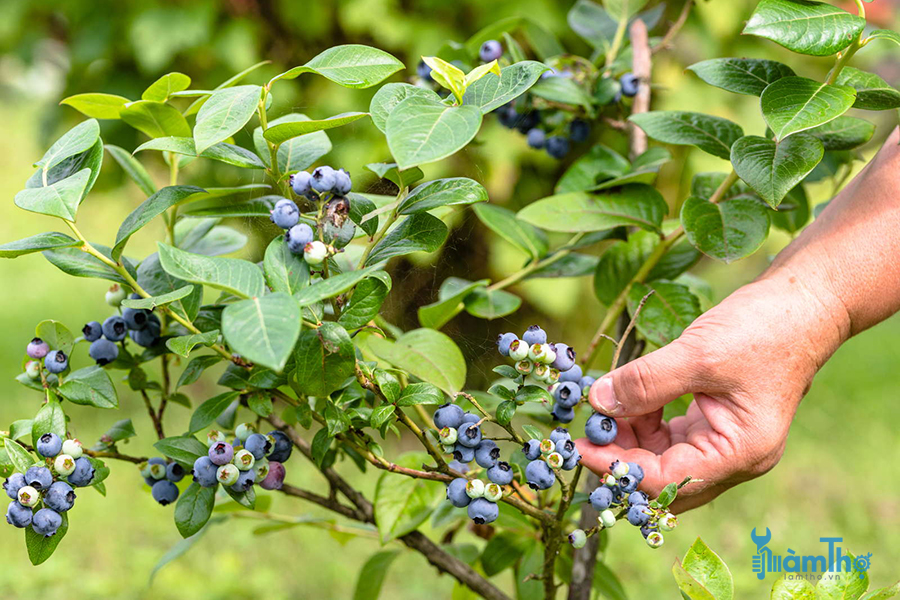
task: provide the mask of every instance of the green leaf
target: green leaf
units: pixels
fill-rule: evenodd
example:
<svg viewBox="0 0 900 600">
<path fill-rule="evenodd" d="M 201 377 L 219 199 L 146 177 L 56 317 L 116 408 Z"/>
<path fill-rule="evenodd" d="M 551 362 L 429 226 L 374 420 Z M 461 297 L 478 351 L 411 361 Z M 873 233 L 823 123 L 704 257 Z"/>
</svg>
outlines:
<svg viewBox="0 0 900 600">
<path fill-rule="evenodd" d="M 30 467 L 36 462 L 34 457 L 23 448 L 19 443 L 12 439 L 8 438 L 4 440 L 4 445 L 10 460 L 15 468 L 15 470 L 24 474 L 27 470 Z"/>
<path fill-rule="evenodd" d="M 348 44 L 329 48 L 315 57 L 304 65 L 296 67 L 273 78 L 269 84 L 281 79 L 293 79 L 304 73 L 316 73 L 344 87 L 361 89 L 376 85 L 394 73 L 404 68 L 403 64 L 391 55 L 381 50 L 364 45 Z"/>
<path fill-rule="evenodd" d="M 158 296 L 153 296 L 146 298 L 140 298 L 136 299 L 128 298 L 122 301 L 122 305 L 127 308 L 152 310 L 159 306 L 163 306 L 184 298 L 193 292 L 194 286 L 190 285 L 186 285 L 174 291 Z"/>
<path fill-rule="evenodd" d="M 271 288 L 277 292 L 284 292 L 288 294 L 294 294 L 307 286 L 309 279 L 309 268 L 306 262 L 290 251 L 282 237 L 275 237 L 267 248 L 264 259 L 264 267 L 266 280 Z"/>
<path fill-rule="evenodd" d="M 56 398 L 52 396 L 41 408 L 33 420 L 31 426 L 32 447 L 36 447 L 41 436 L 47 433 L 55 433 L 62 439 L 66 439 L 66 416 L 59 402 Z"/>
<path fill-rule="evenodd" d="M 418 310 L 418 318 L 421 325 L 428 328 L 439 329 L 464 309 L 463 299 L 477 288 L 484 287 L 489 284 L 489 280 L 482 280 L 475 282 L 449 276 L 441 285 L 438 292 L 438 300 L 432 304 L 421 306 Z"/>
<path fill-rule="evenodd" d="M 35 331 L 35 336 L 44 340 L 52 349 L 61 350 L 68 355 L 71 355 L 74 344 L 74 335 L 61 323 L 54 320 L 44 320 L 37 325 Z"/>
<path fill-rule="evenodd" d="M 433 252 L 442 246 L 449 232 L 445 224 L 440 219 L 424 212 L 411 215 L 392 230 L 375 246 L 366 261 L 366 265 L 376 265 L 393 257 L 420 251 L 427 252 Z"/>
<path fill-rule="evenodd" d="M 261 86 L 249 85 L 244 85 L 224 89 L 214 92 L 199 110 L 193 133 L 197 153 L 202 153 L 208 148 L 230 137 L 242 129 L 252 117 L 258 108 L 261 94 Z"/>
<path fill-rule="evenodd" d="M 98 408 L 118 408 L 118 398 L 115 388 L 107 371 L 97 366 L 91 366 L 73 372 L 66 377 L 65 381 L 59 388 L 59 394 L 69 401 L 75 404 L 92 406 Z"/>
<path fill-rule="evenodd" d="M 847 551 L 845 555 L 849 557 L 852 566 L 850 570 L 843 569 L 843 564 L 836 563 L 831 566 L 831 572 L 823 574 L 816 587 L 816 600 L 842 600 L 859 597 L 868 590 L 869 582 L 868 572 L 858 570 L 855 557 Z"/>
<path fill-rule="evenodd" d="M 18 440 L 25 437 L 32 438 L 33 427 L 34 425 L 34 420 L 30 419 L 21 419 L 10 424 L 9 431 L 9 439 Z M 32 439 L 32 446 L 35 446 L 36 441 Z"/>
<path fill-rule="evenodd" d="M 156 188 L 151 178 L 144 167 L 129 153 L 118 146 L 107 144 L 104 147 L 122 168 L 137 185 L 146 196 L 150 196 L 156 192 Z"/>
<path fill-rule="evenodd" d="M 307 306 L 323 300 L 337 296 L 352 289 L 357 283 L 366 278 L 375 276 L 379 271 L 375 265 L 361 270 L 345 272 L 328 278 L 309 286 L 294 294 L 295 301 L 302 307 Z"/>
<path fill-rule="evenodd" d="M 218 395 L 208 399 L 199 406 L 194 412 L 191 417 L 189 428 L 189 433 L 192 434 L 201 430 L 213 423 L 220 414 L 235 400 L 239 398 L 241 392 L 235 391 L 230 391 Z"/>
<path fill-rule="evenodd" d="M 463 97 L 463 105 L 475 105 L 485 114 L 517 98 L 533 86 L 539 79 L 541 74 L 550 69 L 545 64 L 535 61 L 521 61 L 501 69 L 499 77 L 485 77 L 468 86 Z"/>
<path fill-rule="evenodd" d="M 338 320 L 340 325 L 349 330 L 357 329 L 365 326 L 378 315 L 380 309 L 389 291 L 383 282 L 374 278 L 368 278 L 361 281 L 355 288 L 349 299 L 349 303 L 345 305 Z"/>
<path fill-rule="evenodd" d="M 636 226 L 658 232 L 669 207 L 660 193 L 650 186 L 642 184 L 630 184 L 618 189 L 609 191 L 601 195 L 594 195 L 583 192 L 574 192 L 554 195 L 537 201 L 527 206 L 517 214 L 519 219 L 551 231 L 570 232 L 589 232 L 600 231 L 620 226 Z"/>
<path fill-rule="evenodd" d="M 778 141 L 788 136 L 823 124 L 838 117 L 851 108 L 855 101 L 856 91 L 850 86 L 821 83 L 811 79 L 791 76 L 780 79 L 767 87 L 761 95 L 761 106 L 764 118 Z"/>
<path fill-rule="evenodd" d="M 867 38 L 867 40 L 883 39 L 894 42 L 895 44 L 900 45 L 900 34 L 894 31 L 885 29 L 872 30 Z"/>
<path fill-rule="evenodd" d="M 137 280 L 140 286 L 154 297 L 163 297 L 186 286 L 187 282 L 170 275 L 161 266 L 158 253 L 153 253 L 142 261 L 137 273 Z M 169 308 L 182 316 L 192 320 L 196 317 L 199 311 L 203 286 L 195 285 L 191 294 L 169 304 Z"/>
<path fill-rule="evenodd" d="M 504 401 L 499 404 L 496 411 L 496 418 L 498 423 L 502 425 L 507 425 L 512 421 L 517 409 L 517 404 L 512 401 Z"/>
<path fill-rule="evenodd" d="M 688 600 L 718 600 L 705 587 L 694 579 L 682 566 L 677 559 L 672 568 L 673 575 L 682 594 L 682 596 Z"/>
<path fill-rule="evenodd" d="M 381 592 L 381 589 L 388 570 L 393 561 L 400 554 L 400 550 L 386 550 L 376 553 L 371 556 L 362 567 L 358 576 L 356 586 L 354 591 L 353 600 L 377 600 Z"/>
<path fill-rule="evenodd" d="M 809 221 L 811 210 L 810 203 L 806 193 L 802 185 L 799 185 L 788 193 L 778 210 L 770 214 L 774 226 L 787 232 L 792 234 L 797 232 L 803 228 Z"/>
<path fill-rule="evenodd" d="M 121 256 L 130 237 L 156 217 L 164 213 L 170 208 L 183 202 L 195 194 L 205 192 L 201 187 L 177 185 L 163 188 L 146 200 L 127 216 L 118 231 L 112 253 L 114 259 L 117 260 Z"/>
<path fill-rule="evenodd" d="M 137 436 L 131 419 L 125 419 L 116 422 L 105 432 L 101 438 L 100 444 L 107 445 Z"/>
<path fill-rule="evenodd" d="M 620 294 L 629 284 L 643 264 L 659 243 L 660 237 L 652 232 L 636 231 L 628 237 L 627 241 L 617 241 L 610 246 L 600 258 L 595 271 L 593 283 L 595 295 L 605 306 L 610 306 Z"/>
<path fill-rule="evenodd" d="M 162 76 L 147 88 L 142 94 L 141 98 L 144 100 L 164 102 L 173 94 L 188 89 L 191 83 L 191 78 L 179 72 L 173 72 Z"/>
<path fill-rule="evenodd" d="M 526 385 L 517 392 L 515 399 L 519 403 L 546 403 L 548 404 L 552 402 L 552 398 L 545 388 L 535 385 Z"/>
<path fill-rule="evenodd" d="M 282 173 L 294 173 L 308 168 L 324 155 L 331 151 L 332 145 L 325 131 L 318 131 L 292 139 L 279 146 L 277 154 L 278 165 Z M 270 161 L 270 153 L 261 128 L 257 127 L 253 134 L 254 146 L 258 154 L 268 167 Z M 309 121 L 309 117 L 303 114 L 292 113 L 269 122 L 269 127 L 290 123 Z"/>
<path fill-rule="evenodd" d="M 405 169 L 445 158 L 464 148 L 476 135 L 481 125 L 482 113 L 477 107 L 469 105 L 455 106 L 436 105 L 430 100 L 417 96 L 412 96 L 399 103 L 391 113 L 387 120 L 385 129 L 389 148 L 400 169 Z"/>
<path fill-rule="evenodd" d="M 681 219 L 687 238 L 693 246 L 708 256 L 729 263 L 752 254 L 762 246 L 768 235 L 770 223 L 769 214 L 765 207 L 754 198 L 734 197 L 715 204 L 691 195 L 682 207 Z"/>
<path fill-rule="evenodd" d="M 353 343 L 345 329 L 334 322 L 324 322 L 318 329 L 304 330 L 301 334 L 294 350 L 296 368 L 290 377 L 300 393 L 319 397 L 326 396 L 343 385 L 345 380 L 353 374 L 356 361 Z"/>
<path fill-rule="evenodd" d="M 646 132 L 649 137 L 665 143 L 677 145 L 694 145 L 708 153 L 728 160 L 732 144 L 744 134 L 741 127 L 729 120 L 705 114 L 679 111 L 652 111 L 633 115 L 628 119 Z"/>
<path fill-rule="evenodd" d="M 51 249 L 78 246 L 80 242 L 64 234 L 56 232 L 47 232 L 28 237 L 20 240 L 0 245 L 0 258 L 14 258 L 24 255 Z"/>
<path fill-rule="evenodd" d="M 513 313 L 521 306 L 522 300 L 518 296 L 502 290 L 490 290 L 486 288 L 477 288 L 465 298 L 464 302 L 466 311 L 476 317 L 488 320 L 492 320 L 506 316 Z"/>
<path fill-rule="evenodd" d="M 636 328 L 647 340 L 658 346 L 663 346 L 676 339 L 687 326 L 701 314 L 699 300 L 684 285 L 663 281 L 657 281 L 648 284 L 634 283 L 629 292 L 627 301 L 629 313 L 633 315 L 642 299 L 652 290 L 655 292 L 646 302 L 636 320 Z"/>
<path fill-rule="evenodd" d="M 265 163 L 254 153 L 242 147 L 224 142 L 220 142 L 204 150 L 199 156 L 203 158 L 208 158 L 243 168 L 261 169 L 266 167 Z M 150 140 L 139 146 L 134 152 L 135 153 L 145 150 L 155 150 L 174 153 L 194 157 L 198 156 L 193 137 L 162 137 Z"/>
<path fill-rule="evenodd" d="M 219 330 L 211 330 L 213 331 L 169 338 L 166 341 L 166 346 L 169 350 L 178 355 L 187 358 L 196 346 L 200 345 L 209 346 L 213 345 L 218 338 Z"/>
<path fill-rule="evenodd" d="M 732 154 L 732 162 L 735 172 L 772 207 L 776 208 L 788 192 L 808 175 L 822 159 L 824 152 L 823 144 L 817 139 L 806 133 L 789 137 L 777 142 L 758 136 L 746 136 L 735 142 Z"/>
<path fill-rule="evenodd" d="M 812 584 L 804 579 L 794 578 L 789 579 L 784 575 L 775 581 L 770 596 L 770 600 L 816 600 L 816 591 Z M 763 555 L 763 561 L 767 557 Z"/>
<path fill-rule="evenodd" d="M 77 209 L 83 197 L 84 192 L 88 185 L 92 175 L 91 169 L 84 169 L 71 176 L 44 187 L 28 188 L 17 193 L 14 200 L 17 207 L 32 212 L 57 217 L 74 222 Z"/>
<path fill-rule="evenodd" d="M 513 566 L 525 552 L 529 545 L 526 539 L 518 533 L 506 531 L 493 536 L 485 547 L 480 557 L 480 561 L 486 575 L 492 577 Z"/>
<path fill-rule="evenodd" d="M 212 487 L 207 488 L 201 487 L 193 481 L 180 496 L 177 502 L 174 515 L 176 527 L 183 538 L 187 538 L 199 532 L 210 518 L 215 502 L 215 496 L 216 488 Z"/>
<path fill-rule="evenodd" d="M 572 163 L 557 183 L 555 191 L 561 193 L 589 190 L 596 185 L 598 181 L 613 179 L 623 175 L 631 168 L 630 162 L 613 150 L 601 144 L 597 144 L 587 153 Z"/>
<path fill-rule="evenodd" d="M 482 185 L 470 179 L 461 177 L 435 180 L 416 187 L 401 203 L 399 207 L 399 214 L 415 214 L 443 206 L 449 206 L 466 205 L 485 202 L 489 200 L 487 192 Z"/>
<path fill-rule="evenodd" d="M 422 382 L 418 383 L 411 383 L 405 387 L 396 403 L 397 406 L 402 407 L 421 405 L 439 405 L 444 403 L 444 396 L 436 386 L 429 383 Z"/>
<path fill-rule="evenodd" d="M 862 596 L 860 600 L 888 600 L 895 597 L 900 594 L 900 581 L 886 588 L 883 588 L 879 590 L 874 590 Z M 806 600 L 805 598 L 800 600 Z M 787 600 L 787 598 L 783 599 Z"/>
<path fill-rule="evenodd" d="M 530 89 L 530 93 L 547 101 L 581 107 L 590 110 L 593 104 L 593 100 L 582 87 L 572 79 L 565 77 L 547 77 L 539 81 Z"/>
<path fill-rule="evenodd" d="M 485 225 L 503 239 L 517 247 L 534 258 L 540 258 L 547 254 L 549 244 L 546 236 L 540 229 L 518 218 L 516 214 L 510 210 L 493 204 L 478 204 L 473 207 L 477 217 Z"/>
<path fill-rule="evenodd" d="M 25 528 L 25 541 L 29 559 L 33 565 L 37 566 L 48 560 L 67 533 L 69 526 L 67 512 L 60 513 L 62 521 L 60 526 L 54 535 L 46 537 L 35 532 L 32 527 Z"/>
<path fill-rule="evenodd" d="M 853 108 L 868 110 L 886 110 L 900 107 L 900 92 L 876 74 L 863 71 L 846 65 L 841 71 L 836 80 L 837 85 L 849 86 L 855 89 L 857 93 Z"/>
<path fill-rule="evenodd" d="M 414 530 L 428 518 L 443 493 L 443 485 L 435 482 L 427 482 L 390 473 L 382 473 L 377 482 L 374 502 L 375 518 L 382 543 L 386 543 Z M 427 459 L 416 453 L 417 466 Z M 413 463 L 411 458 L 407 455 L 407 462 Z"/>
<path fill-rule="evenodd" d="M 193 358 L 188 364 L 180 376 L 176 387 L 178 388 L 196 382 L 205 370 L 221 361 L 221 357 L 214 355 L 207 355 Z"/>
<path fill-rule="evenodd" d="M 392 404 L 385 404 L 374 409 L 370 417 L 370 426 L 376 429 L 380 429 L 390 418 L 394 414 L 396 407 Z"/>
<path fill-rule="evenodd" d="M 529 424 L 521 425 L 524 432 L 528 434 L 530 439 L 542 440 L 545 436 L 541 430 L 534 426 Z"/>
<path fill-rule="evenodd" d="M 69 275 L 80 277 L 88 277 L 106 279 L 124 285 L 128 285 L 127 281 L 117 272 L 96 258 L 79 249 L 71 248 L 58 248 L 58 249 L 42 251 L 43 256 L 52 264 Z"/>
<path fill-rule="evenodd" d="M 850 150 L 868 142 L 874 134 L 875 128 L 873 123 L 856 117 L 842 116 L 809 130 L 805 133 L 820 140 L 825 151 L 831 151 Z"/>
<path fill-rule="evenodd" d="M 618 21 L 624 21 L 630 19 L 635 15 L 647 4 L 647 0 L 603 0 L 603 5 L 612 18 Z"/>
<path fill-rule="evenodd" d="M 130 101 L 129 99 L 118 95 L 99 93 L 84 93 L 67 97 L 60 102 L 61 105 L 68 105 L 88 117 L 96 119 L 119 119 L 121 111 Z"/>
<path fill-rule="evenodd" d="M 280 144 L 294 138 L 318 131 L 326 130 L 343 126 L 368 116 L 366 112 L 347 112 L 320 120 L 305 120 L 281 123 L 268 128 L 264 133 L 265 139 L 276 144 Z"/>
<path fill-rule="evenodd" d="M 737 58 L 716 58 L 696 63 L 687 68 L 708 84 L 735 93 L 756 96 L 760 96 L 768 85 L 784 77 L 794 76 L 795 72 L 790 67 L 776 61 L 761 59 Z"/>
<path fill-rule="evenodd" d="M 866 23 L 865 19 L 847 12 L 829 4 L 807 0 L 761 0 L 742 33 L 759 36 L 770 40 L 797 53 L 816 56 L 827 56 L 835 54 L 850 45 L 862 32 Z"/>
<path fill-rule="evenodd" d="M 165 456 L 172 459 L 184 466 L 192 467 L 194 463 L 198 458 L 208 455 L 208 446 L 191 436 L 176 436 L 165 438 L 154 443 L 154 447 Z"/>
<path fill-rule="evenodd" d="M 236 295 L 243 298 L 250 298 L 263 296 L 265 292 L 265 283 L 261 270 L 253 264 L 243 260 L 217 257 L 208 257 L 186 252 L 163 243 L 158 242 L 160 263 L 165 271 L 174 277 L 193 283 L 207 285 Z"/>
<path fill-rule="evenodd" d="M 120 118 L 132 127 L 152 138 L 169 136 L 188 137 L 192 134 L 190 128 L 185 118 L 177 109 L 168 104 L 160 102 L 141 100 L 129 104 L 120 112 Z"/>
<path fill-rule="evenodd" d="M 462 390 L 466 380 L 466 364 L 461 352 L 455 343 L 446 335 L 432 329 L 422 328 L 404 333 L 395 341 L 379 338 L 371 338 L 368 343 L 371 349 L 378 357 L 415 376 L 438 387 L 452 397 L 458 391 Z"/>
<path fill-rule="evenodd" d="M 231 349 L 250 361 L 270 368 L 277 372 L 282 372 L 300 333 L 301 311 L 293 297 L 283 291 L 274 293 L 228 305 L 223 312 L 222 323 L 222 332 Z"/>
<path fill-rule="evenodd" d="M 458 103 L 461 103 L 466 87 L 465 79 L 466 77 L 465 72 L 455 65 L 435 56 L 423 56 L 422 61 L 426 63 L 431 69 L 430 76 L 433 81 L 452 92 Z"/>
<path fill-rule="evenodd" d="M 369 110 L 373 123 L 384 134 L 388 119 L 395 107 L 408 97 L 418 97 L 436 105 L 441 105 L 441 97 L 431 90 L 404 83 L 388 83 L 380 88 L 375 94 L 370 102 Z"/>
<path fill-rule="evenodd" d="M 709 548 L 699 537 L 689 549 L 682 562 L 683 569 L 702 585 L 718 600 L 731 600 L 734 596 L 734 586 L 732 576 L 727 566 L 718 555 Z"/>
<path fill-rule="evenodd" d="M 99 123 L 95 120 L 91 119 L 81 123 L 70 130 L 58 139 L 45 153 L 41 159 L 34 164 L 35 167 L 40 167 L 44 172 L 48 172 L 55 166 L 61 163 L 68 158 L 85 152 L 95 145 L 100 135 Z"/>
</svg>

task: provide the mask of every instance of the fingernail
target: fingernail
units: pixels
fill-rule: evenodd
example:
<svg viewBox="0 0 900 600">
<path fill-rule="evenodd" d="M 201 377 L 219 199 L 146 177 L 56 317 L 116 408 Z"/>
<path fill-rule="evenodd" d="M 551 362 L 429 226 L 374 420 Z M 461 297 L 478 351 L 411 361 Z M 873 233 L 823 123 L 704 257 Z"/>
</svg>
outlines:
<svg viewBox="0 0 900 600">
<path fill-rule="evenodd" d="M 607 414 L 611 414 L 615 412 L 619 405 L 616 399 L 611 377 L 602 377 L 593 384 L 590 394 L 591 400 L 591 404 L 600 412 Z"/>
</svg>

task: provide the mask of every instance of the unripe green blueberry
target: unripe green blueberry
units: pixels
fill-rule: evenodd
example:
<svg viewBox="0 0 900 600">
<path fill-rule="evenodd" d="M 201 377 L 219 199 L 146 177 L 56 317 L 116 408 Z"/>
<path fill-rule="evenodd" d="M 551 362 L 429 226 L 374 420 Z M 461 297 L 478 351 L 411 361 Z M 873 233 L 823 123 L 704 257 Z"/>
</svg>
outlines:
<svg viewBox="0 0 900 600">
<path fill-rule="evenodd" d="M 145 462 L 140 463 L 139 468 L 141 476 L 146 479 L 151 477 L 150 472 L 150 466 L 151 466 L 148 462 L 144 461 Z"/>
<path fill-rule="evenodd" d="M 216 476 L 219 483 L 226 486 L 230 486 L 237 482 L 240 472 L 234 464 L 229 463 L 219 467 L 217 470 Z"/>
<path fill-rule="evenodd" d="M 30 361 L 26 363 L 25 372 L 28 378 L 32 380 L 36 380 L 40 378 L 41 370 L 41 363 L 38 361 Z"/>
<path fill-rule="evenodd" d="M 254 425 L 249 423 L 241 423 L 236 427 L 235 432 L 236 437 L 243 442 L 251 435 L 257 431 Z"/>
<path fill-rule="evenodd" d="M 542 357 L 540 361 L 545 364 L 549 365 L 555 361 L 557 356 L 554 347 L 550 344 L 542 344 Z"/>
<path fill-rule="evenodd" d="M 83 448 L 81 442 L 76 439 L 68 439 L 63 441 L 62 452 L 77 460 L 79 458 L 83 455 Z"/>
<path fill-rule="evenodd" d="M 524 359 L 516 363 L 515 367 L 518 373 L 525 375 L 529 375 L 532 371 L 534 365 L 531 360 Z"/>
<path fill-rule="evenodd" d="M 617 480 L 612 474 L 607 474 L 602 477 L 602 483 L 608 487 L 614 488 L 617 484 Z"/>
<path fill-rule="evenodd" d="M 254 456 L 247 449 L 242 449 L 235 453 L 232 462 L 241 471 L 245 471 L 249 470 L 254 466 L 255 462 Z"/>
<path fill-rule="evenodd" d="M 226 437 L 224 433 L 220 431 L 216 430 L 210 430 L 207 434 L 207 443 L 210 448 L 217 443 L 226 441 Z"/>
<path fill-rule="evenodd" d="M 458 439 L 458 432 L 456 428 L 445 427 L 439 432 L 441 443 L 444 445 L 451 445 L 455 444 Z"/>
<path fill-rule="evenodd" d="M 662 534 L 658 532 L 652 532 L 647 536 L 646 541 L 647 545 L 652 548 L 656 549 L 662 546 L 664 542 L 664 538 Z"/>
<path fill-rule="evenodd" d="M 323 263 L 329 254 L 328 248 L 322 241 L 314 240 L 306 245 L 304 249 L 304 260 L 311 265 L 319 265 Z"/>
<path fill-rule="evenodd" d="M 166 475 L 166 465 L 158 463 L 154 463 L 149 465 L 149 476 L 154 479 L 159 480 L 164 479 Z"/>
<path fill-rule="evenodd" d="M 628 463 L 620 461 L 616 461 L 612 466 L 612 475 L 618 479 L 625 476 L 629 474 L 629 467 Z"/>
<path fill-rule="evenodd" d="M 528 357 L 529 347 L 526 342 L 517 339 L 510 344 L 509 351 L 509 357 L 514 361 L 523 361 Z"/>
<path fill-rule="evenodd" d="M 264 480 L 268 476 L 269 472 L 269 461 L 264 459 L 256 461 L 253 467 L 253 471 L 255 474 L 254 482 L 258 483 Z"/>
<path fill-rule="evenodd" d="M 584 547 L 586 543 L 587 539 L 587 535 L 582 529 L 577 529 L 570 533 L 568 537 L 569 542 L 574 548 L 579 549 Z"/>
<path fill-rule="evenodd" d="M 119 307 L 127 295 L 125 290 L 117 284 L 113 284 L 106 293 L 105 298 L 107 304 L 114 307 Z"/>
<path fill-rule="evenodd" d="M 559 370 L 555 368 L 550 368 L 545 382 L 551 385 L 556 385 L 559 380 L 560 375 L 561 375 Z"/>
<path fill-rule="evenodd" d="M 23 506 L 30 508 L 35 506 L 40 500 L 40 493 L 32 486 L 27 485 L 20 488 L 17 493 L 17 501 Z"/>
<path fill-rule="evenodd" d="M 549 372 L 549 368 L 546 364 L 540 363 L 535 363 L 531 374 L 533 378 L 541 382 L 546 382 L 547 376 Z"/>
<path fill-rule="evenodd" d="M 61 476 L 69 476 L 75 469 L 75 460 L 72 456 L 65 454 L 59 454 L 54 461 L 54 468 L 57 474 Z"/>
<path fill-rule="evenodd" d="M 559 452 L 553 452 L 547 456 L 547 462 L 553 469 L 557 469 L 561 468 L 565 460 Z"/>
<path fill-rule="evenodd" d="M 671 531 L 675 529 L 677 525 L 677 517 L 671 513 L 667 512 L 661 516 L 658 521 L 659 529 L 666 532 Z"/>
<path fill-rule="evenodd" d="M 478 479 L 474 479 L 469 481 L 466 485 L 466 492 L 469 497 L 473 499 L 483 497 L 485 492 L 485 487 L 484 482 Z"/>
<path fill-rule="evenodd" d="M 501 486 L 497 484 L 492 482 L 487 484 L 484 488 L 484 492 L 483 497 L 488 500 L 495 503 L 499 501 L 503 496 L 503 491 Z"/>
<path fill-rule="evenodd" d="M 607 509 L 600 512 L 598 519 L 599 524 L 604 528 L 612 528 L 616 523 L 616 518 L 614 514 L 611 509 Z"/>
<path fill-rule="evenodd" d="M 555 451 L 555 444 L 551 439 L 545 439 L 540 442 L 540 451 L 542 455 L 547 456 Z"/>
<path fill-rule="evenodd" d="M 534 362 L 540 363 L 544 363 L 545 353 L 545 344 L 537 344 L 530 345 L 528 352 L 528 359 Z"/>
</svg>

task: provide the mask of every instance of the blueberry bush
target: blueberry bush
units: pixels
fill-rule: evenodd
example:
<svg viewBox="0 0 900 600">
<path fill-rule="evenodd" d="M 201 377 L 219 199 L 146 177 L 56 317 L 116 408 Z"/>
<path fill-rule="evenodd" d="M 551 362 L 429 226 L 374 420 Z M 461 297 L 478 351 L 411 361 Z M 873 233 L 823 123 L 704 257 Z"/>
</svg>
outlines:
<svg viewBox="0 0 900 600">
<path fill-rule="evenodd" d="M 245 511 L 278 527 L 294 523 L 266 513 L 267 492 L 282 493 L 331 511 L 349 524 L 335 531 L 375 534 L 385 547 L 360 568 L 356 597 L 376 598 L 398 543 L 420 553 L 436 568 L 486 599 L 509 598 L 492 580 L 511 569 L 519 598 L 555 598 L 566 585 L 569 598 L 624 597 L 622 585 L 599 556 L 612 527 L 625 520 L 655 549 L 678 521 L 669 508 L 690 477 L 657 490 L 642 489 L 642 466 L 616 461 L 603 474 L 583 473 L 575 438 L 603 446 L 615 442 L 616 420 L 592 412 L 586 400 L 604 344 L 612 347 L 610 369 L 675 339 L 700 313 L 699 280 L 688 272 L 704 255 L 728 263 L 757 252 L 773 226 L 795 233 L 811 218 L 805 184 L 831 178 L 838 189 L 876 127 L 846 111 L 898 109 L 900 93 L 879 77 L 848 65 L 855 54 L 873 41 L 900 41 L 896 32 L 867 29 L 863 2 L 857 14 L 807 0 L 761 0 L 744 30 L 801 54 L 835 57 L 831 70 L 818 80 L 797 75 L 789 65 L 762 59 L 712 58 L 689 67 L 701 80 L 722 91 L 759 97 L 766 130 L 750 136 L 728 119 L 696 112 L 651 110 L 652 56 L 672 45 L 693 4 L 688 0 L 675 20 L 663 27 L 664 6 L 641 0 L 578 1 L 569 13 L 570 27 L 594 49 L 590 56 L 571 55 L 543 26 L 528 18 L 502 19 L 463 43 L 448 43 L 416 66 L 408 82 L 385 82 L 405 66 L 376 47 L 341 44 L 257 85 L 258 64 L 209 89 L 195 89 L 189 76 L 174 71 L 156 80 L 136 99 L 105 93 L 77 94 L 60 102 L 88 117 L 51 145 L 14 201 L 19 208 L 59 219 L 63 229 L 1 245 L 0 257 L 11 258 L 38 252 L 67 275 L 108 280 L 107 311 L 74 333 L 59 320 L 42 321 L 26 348 L 19 380 L 44 400 L 36 415 L 15 421 L 1 434 L 8 523 L 24 530 L 27 553 L 34 565 L 46 561 L 65 537 L 78 488 L 91 487 L 103 494 L 113 460 L 134 465 L 160 506 L 174 505 L 174 523 L 185 541 L 171 556 L 175 558 L 221 520 Z M 486 392 L 466 389 L 467 364 L 457 343 L 439 330 L 462 312 L 487 321 L 515 314 L 523 300 L 509 289 L 529 278 L 590 277 L 606 314 L 589 347 L 577 351 L 536 325 L 498 337 L 496 379 Z M 496 282 L 448 277 L 416 314 L 421 327 L 404 332 L 381 314 L 393 286 L 393 259 L 442 251 L 455 214 L 471 210 L 486 229 L 528 255 L 525 265 Z M 475 140 L 484 121 L 494 118 L 555 158 L 570 161 L 552 194 L 516 212 L 491 204 L 482 184 L 463 176 L 426 181 L 421 166 L 454 156 Z M 121 169 L 146 196 L 105 245 L 82 235 L 76 221 L 106 158 L 107 168 Z M 73 438 L 65 403 L 115 410 L 125 389 L 143 402 L 158 439 L 154 457 L 128 455 L 123 447 L 136 432 L 130 420 L 117 421 L 90 448 Z M 326 108 L 311 107 L 309 115 L 279 109 L 276 93 L 313 75 L 351 89 L 377 88 L 366 110 L 328 116 Z M 695 173 L 677 218 L 653 183 L 670 153 L 647 140 L 692 147 L 729 162 L 726 173 Z M 322 165 L 332 146 L 328 131 L 365 119 L 383 135 L 391 157 L 372 156 L 370 164 Z M 226 256 L 244 248 L 245 236 L 222 222 L 230 218 L 271 222 L 266 249 L 254 261 Z M 148 138 L 132 151 L 102 141 L 101 120 L 119 120 Z M 127 251 L 130 237 L 158 218 L 166 231 L 152 255 L 134 258 Z M 226 164 L 249 184 L 195 180 L 187 167 L 198 159 Z M 685 596 L 704 599 L 698 573 L 715 566 L 713 552 L 697 552 L 699 568 L 676 573 Z M 328 489 L 322 494 L 290 478 L 290 458 L 299 456 L 319 471 Z M 221 394 L 190 399 L 185 388 L 216 371 Z M 405 431 L 414 436 L 422 450 L 391 457 L 388 439 Z M 371 498 L 349 482 L 347 469 L 378 477 Z M 165 163 L 169 180 L 160 188 L 141 161 Z M 182 411 L 184 428 L 165 432 L 166 411 Z M 464 527 L 487 542 L 481 548 L 454 540 Z M 616 149 L 597 141 L 613 131 Z M 378 182 L 367 192 L 358 189 L 365 177 Z"/>
</svg>

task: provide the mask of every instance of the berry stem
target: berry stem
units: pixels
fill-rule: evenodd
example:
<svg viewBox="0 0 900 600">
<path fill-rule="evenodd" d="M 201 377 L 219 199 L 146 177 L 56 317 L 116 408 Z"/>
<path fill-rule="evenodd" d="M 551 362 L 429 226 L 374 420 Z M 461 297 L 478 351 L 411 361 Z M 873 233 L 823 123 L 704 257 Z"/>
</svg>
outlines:
<svg viewBox="0 0 900 600">
<path fill-rule="evenodd" d="M 829 73 L 825 81 L 826 84 L 834 84 L 843 69 L 858 50 L 862 48 L 864 44 L 861 41 L 862 33 L 853 40 L 853 41 L 843 52 L 839 53 L 835 64 Z M 864 15 L 864 8 L 861 8 L 862 15 Z"/>
</svg>

